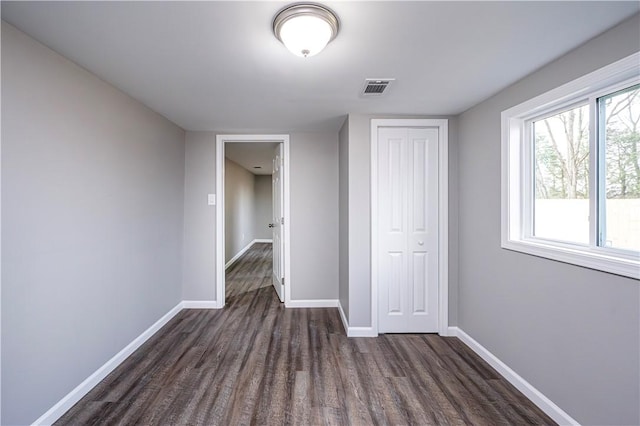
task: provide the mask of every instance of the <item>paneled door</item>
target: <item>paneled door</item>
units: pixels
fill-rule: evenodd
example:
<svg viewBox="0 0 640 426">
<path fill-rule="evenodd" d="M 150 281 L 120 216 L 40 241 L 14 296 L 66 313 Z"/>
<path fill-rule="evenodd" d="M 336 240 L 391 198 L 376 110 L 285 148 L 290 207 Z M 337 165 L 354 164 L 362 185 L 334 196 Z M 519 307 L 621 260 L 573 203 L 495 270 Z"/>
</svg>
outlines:
<svg viewBox="0 0 640 426">
<path fill-rule="evenodd" d="M 378 226 L 378 251 L 376 260 L 378 269 L 378 332 L 411 332 L 422 333 L 438 331 L 438 145 L 439 132 L 437 128 L 379 127 L 378 132 L 378 198 L 377 202 Z"/>
<path fill-rule="evenodd" d="M 272 277 L 273 285 L 281 302 L 284 301 L 284 250 L 283 246 L 284 242 L 283 234 L 284 224 L 284 219 L 283 215 L 284 207 L 284 203 L 283 166 L 284 162 L 283 157 L 283 146 L 280 142 L 274 150 L 273 161 L 272 184 L 272 206 L 273 210 L 272 221 L 270 225 L 272 229 L 273 253 L 273 272 Z"/>
</svg>

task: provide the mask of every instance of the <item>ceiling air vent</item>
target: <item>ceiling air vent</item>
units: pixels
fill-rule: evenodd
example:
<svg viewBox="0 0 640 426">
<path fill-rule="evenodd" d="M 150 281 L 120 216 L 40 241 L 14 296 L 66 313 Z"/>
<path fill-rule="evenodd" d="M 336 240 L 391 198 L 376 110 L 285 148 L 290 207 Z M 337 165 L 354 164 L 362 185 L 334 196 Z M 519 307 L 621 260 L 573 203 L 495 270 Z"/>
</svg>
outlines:
<svg viewBox="0 0 640 426">
<path fill-rule="evenodd" d="M 376 79 L 370 78 L 372 79 L 365 79 L 365 82 L 363 90 L 362 95 L 367 96 L 380 96 L 386 91 L 389 86 L 395 79 Z"/>
</svg>

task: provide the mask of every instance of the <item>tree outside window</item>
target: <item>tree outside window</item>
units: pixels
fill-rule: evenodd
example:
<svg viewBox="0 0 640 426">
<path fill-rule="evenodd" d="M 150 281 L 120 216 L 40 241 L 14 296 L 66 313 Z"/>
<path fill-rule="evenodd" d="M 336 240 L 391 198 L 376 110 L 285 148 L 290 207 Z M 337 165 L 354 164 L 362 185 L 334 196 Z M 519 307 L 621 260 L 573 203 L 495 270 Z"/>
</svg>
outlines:
<svg viewBox="0 0 640 426">
<path fill-rule="evenodd" d="M 533 235 L 537 237 L 582 244 L 589 244 L 590 213 L 589 202 L 590 151 L 589 138 L 589 104 L 582 104 L 534 122 L 532 128 L 534 147 L 534 182 Z M 605 178 L 599 180 L 599 210 L 600 214 L 599 233 L 599 245 L 609 247 L 640 251 L 640 160 L 638 156 L 640 149 L 640 86 L 637 85 L 602 97 L 597 100 L 599 132 L 598 144 L 602 157 L 599 175 Z"/>
</svg>

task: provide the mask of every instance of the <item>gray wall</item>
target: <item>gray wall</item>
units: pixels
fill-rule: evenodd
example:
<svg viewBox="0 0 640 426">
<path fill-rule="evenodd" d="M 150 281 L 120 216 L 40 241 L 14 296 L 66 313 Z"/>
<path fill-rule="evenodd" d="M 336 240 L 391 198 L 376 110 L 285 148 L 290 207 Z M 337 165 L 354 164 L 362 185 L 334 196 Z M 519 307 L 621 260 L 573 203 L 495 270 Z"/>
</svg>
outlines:
<svg viewBox="0 0 640 426">
<path fill-rule="evenodd" d="M 448 290 L 449 303 L 448 308 L 449 326 L 454 326 L 458 325 L 458 299 L 459 277 L 459 226 L 458 224 L 459 216 L 459 129 L 458 118 L 449 117 L 449 143 L 448 147 L 449 151 L 448 166 L 449 201 L 448 206 L 449 214 L 448 218 L 449 222 L 448 231 L 449 236 L 448 243 L 448 259 L 449 263 L 448 274 L 449 285 Z"/>
<path fill-rule="evenodd" d="M 2 27 L 2 318 L 2 424 L 27 424 L 34 421 L 180 301 L 184 151 L 184 131 L 104 82 L 3 22 Z"/>
<path fill-rule="evenodd" d="M 370 139 L 370 116 L 349 114 L 348 162 L 348 223 L 349 235 L 348 239 L 349 253 L 349 308 L 349 327 L 366 327 L 371 326 L 371 239 L 370 230 L 371 226 L 370 191 L 370 164 L 371 160 Z"/>
<path fill-rule="evenodd" d="M 291 296 L 293 300 L 327 299 L 337 300 L 338 295 L 338 138 L 336 133 L 296 133 L 290 135 L 290 159 L 291 221 Z"/>
<path fill-rule="evenodd" d="M 338 299 L 338 293 L 338 153 L 337 135 L 333 133 L 296 133 L 290 135 L 291 247 L 291 278 L 292 298 L 296 300 L 323 299 Z M 185 219 L 183 297 L 187 300 L 215 301 L 215 206 L 206 206 L 206 193 L 215 193 L 215 132 L 187 132 L 186 146 L 185 201 L 184 211 Z"/>
<path fill-rule="evenodd" d="M 215 275 L 216 245 L 215 233 L 216 223 L 216 206 L 208 206 L 207 201 L 207 194 L 216 194 L 216 141 L 215 134 L 211 132 L 195 132 L 187 131 L 185 141 L 184 215 L 184 238 L 183 261 L 182 296 L 184 300 L 212 301 L 216 299 Z"/>
<path fill-rule="evenodd" d="M 341 176 L 346 175 L 348 190 L 347 200 L 348 204 L 347 221 L 348 231 L 348 280 L 341 279 L 339 284 L 348 283 L 349 325 L 353 327 L 371 327 L 371 206 L 370 176 L 371 170 L 370 128 L 372 119 L 399 118 L 449 118 L 449 143 L 452 154 L 449 158 L 449 175 L 450 179 L 449 198 L 449 228 L 450 240 L 457 237 L 457 226 L 458 204 L 456 199 L 457 189 L 457 121 L 452 117 L 379 115 L 368 115 L 348 114 L 348 137 L 344 137 L 344 127 L 341 132 L 340 150 L 347 150 L 348 164 L 344 172 L 344 163 L 341 163 Z M 450 241 L 449 258 L 449 314 L 450 326 L 457 323 L 457 267 L 458 263 L 457 241 Z M 341 191 L 345 190 L 341 182 Z M 341 295 L 345 290 L 341 288 Z M 344 211 L 341 220 L 345 216 Z"/>
<path fill-rule="evenodd" d="M 267 226 L 271 223 L 273 214 L 272 209 L 272 175 L 254 175 L 254 198 L 255 202 L 254 219 L 254 239 L 272 239 L 272 230 Z"/>
<path fill-rule="evenodd" d="M 254 175 L 238 164 L 225 157 L 225 263 L 236 255 L 254 239 L 255 210 L 256 206 L 254 194 Z"/>
<path fill-rule="evenodd" d="M 502 249 L 500 245 L 500 145 L 500 112 L 596 69 L 640 50 L 640 20 L 637 16 L 602 35 L 466 112 L 460 117 L 459 174 L 459 243 L 460 255 L 458 313 L 460 327 L 582 424 L 640 424 L 640 288 L 639 281 Z"/>
<path fill-rule="evenodd" d="M 349 304 L 350 300 L 349 295 L 349 178 L 348 174 L 349 170 L 349 118 L 347 117 L 339 132 L 339 301 L 348 322 L 349 320 Z"/>
</svg>

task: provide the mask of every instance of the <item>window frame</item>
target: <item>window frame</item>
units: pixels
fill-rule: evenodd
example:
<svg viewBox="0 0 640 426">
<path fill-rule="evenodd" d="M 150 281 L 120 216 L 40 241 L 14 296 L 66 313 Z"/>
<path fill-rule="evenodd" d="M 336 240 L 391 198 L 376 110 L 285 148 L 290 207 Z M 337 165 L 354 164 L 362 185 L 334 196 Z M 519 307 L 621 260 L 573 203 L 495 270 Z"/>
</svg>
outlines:
<svg viewBox="0 0 640 426">
<path fill-rule="evenodd" d="M 502 133 L 501 184 L 501 247 L 507 249 L 637 279 L 640 279 L 640 253 L 623 249 L 599 246 L 602 237 L 599 232 L 605 220 L 604 212 L 604 202 L 598 199 L 604 188 L 605 180 L 599 178 L 604 168 L 604 143 L 598 143 L 599 129 L 597 111 L 598 106 L 597 99 L 629 86 L 637 85 L 640 80 L 640 51 L 627 57 L 502 112 L 501 117 Z M 589 105 L 589 214 L 594 220 L 589 221 L 589 245 L 540 238 L 533 235 L 534 179 L 532 123 L 579 105 Z"/>
</svg>

